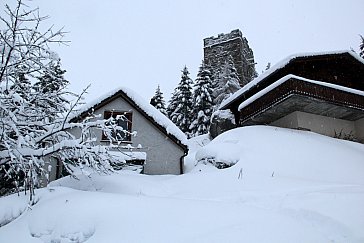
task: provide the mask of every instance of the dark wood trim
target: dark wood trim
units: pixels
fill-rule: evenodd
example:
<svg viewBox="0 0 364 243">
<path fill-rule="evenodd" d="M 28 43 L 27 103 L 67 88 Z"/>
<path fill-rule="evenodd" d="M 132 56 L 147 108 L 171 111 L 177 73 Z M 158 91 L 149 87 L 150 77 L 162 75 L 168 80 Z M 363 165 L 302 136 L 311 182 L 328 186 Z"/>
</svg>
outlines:
<svg viewBox="0 0 364 243">
<path fill-rule="evenodd" d="M 256 116 L 258 114 L 263 112 L 267 109 L 275 104 L 279 103 L 293 95 L 300 95 L 317 99 L 322 100 L 326 102 L 340 106 L 348 107 L 359 110 L 364 112 L 364 97 L 359 95 L 348 92 L 343 90 L 339 90 L 334 88 L 313 83 L 308 82 L 293 78 L 291 78 L 267 93 L 257 99 L 245 107 L 240 110 L 240 114 L 239 124 L 241 124 L 252 117 Z"/>
<path fill-rule="evenodd" d="M 364 91 L 364 64 L 361 62 L 348 52 L 342 52 L 344 53 L 320 54 L 309 56 L 298 56 L 291 59 L 283 66 L 271 71 L 271 73 L 254 85 L 220 109 L 225 109 L 236 110 L 240 103 L 282 78 L 290 74 L 306 78 L 308 79 L 321 81 Z"/>
</svg>

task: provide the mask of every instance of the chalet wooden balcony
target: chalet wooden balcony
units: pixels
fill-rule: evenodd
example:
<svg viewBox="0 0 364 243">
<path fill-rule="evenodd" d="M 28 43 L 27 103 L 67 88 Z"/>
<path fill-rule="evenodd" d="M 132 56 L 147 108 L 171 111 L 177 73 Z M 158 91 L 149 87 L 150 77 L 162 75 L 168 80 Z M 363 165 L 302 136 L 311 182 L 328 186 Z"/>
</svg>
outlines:
<svg viewBox="0 0 364 243">
<path fill-rule="evenodd" d="M 246 101 L 241 104 L 239 110 L 239 126 L 262 124 L 268 124 L 295 111 L 300 111 L 313 114 L 354 121 L 364 117 L 364 99 L 363 92 L 346 88 L 341 86 L 314 81 L 310 82 L 302 78 L 290 77 L 285 80 L 273 88 L 269 91 L 259 95 L 259 93 L 249 99 L 251 100 L 245 105 Z"/>
</svg>

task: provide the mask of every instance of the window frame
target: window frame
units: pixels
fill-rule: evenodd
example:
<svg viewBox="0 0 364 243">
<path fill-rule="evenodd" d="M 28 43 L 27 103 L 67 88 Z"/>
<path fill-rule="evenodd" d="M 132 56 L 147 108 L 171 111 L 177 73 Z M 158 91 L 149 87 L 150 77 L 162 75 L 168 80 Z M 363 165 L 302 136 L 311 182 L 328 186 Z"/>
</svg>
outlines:
<svg viewBox="0 0 364 243">
<path fill-rule="evenodd" d="M 126 143 L 131 143 L 132 122 L 132 114 L 134 114 L 130 111 L 121 111 L 109 110 L 105 110 L 103 116 L 104 119 L 109 119 L 112 115 L 115 119 L 118 115 L 125 116 L 127 123 L 127 129 L 128 133 L 126 134 L 125 139 L 119 141 L 117 142 Z M 106 135 L 102 131 L 101 141 L 109 141 L 109 140 Z"/>
</svg>

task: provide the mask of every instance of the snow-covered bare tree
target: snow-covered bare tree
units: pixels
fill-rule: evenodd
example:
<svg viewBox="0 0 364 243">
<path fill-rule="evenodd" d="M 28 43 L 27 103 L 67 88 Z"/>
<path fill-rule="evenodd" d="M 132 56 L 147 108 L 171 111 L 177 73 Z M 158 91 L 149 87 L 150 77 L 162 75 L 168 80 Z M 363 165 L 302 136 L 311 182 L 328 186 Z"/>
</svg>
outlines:
<svg viewBox="0 0 364 243">
<path fill-rule="evenodd" d="M 155 95 L 151 98 L 150 103 L 152 105 L 161 112 L 161 113 L 166 114 L 165 102 L 164 99 L 163 94 L 160 89 L 160 88 L 159 84 L 156 90 Z"/>
<path fill-rule="evenodd" d="M 167 108 L 167 113 L 170 119 L 188 136 L 190 136 L 190 130 L 189 128 L 191 124 L 192 120 L 192 109 L 193 105 L 192 101 L 193 97 L 192 88 L 193 82 L 189 76 L 189 72 L 186 65 L 182 71 L 181 80 L 177 87 L 172 95 L 171 99 Z"/>
<path fill-rule="evenodd" d="M 213 81 L 214 83 L 214 93 L 213 91 L 214 102 L 216 109 L 218 108 L 222 101 L 226 99 L 232 95 L 234 93 L 241 88 L 239 78 L 234 64 L 233 59 L 230 55 L 225 63 L 221 66 L 220 70 L 216 73 Z"/>
<path fill-rule="evenodd" d="M 361 42 L 359 47 L 360 51 L 360 53 L 359 53 L 362 58 L 364 58 L 364 38 L 361 34 L 360 36 L 361 38 Z"/>
<path fill-rule="evenodd" d="M 105 120 L 98 120 L 94 114 L 79 122 L 70 123 L 70 118 L 78 108 L 82 95 L 72 97 L 76 98 L 74 102 L 70 102 L 65 98 L 74 95 L 67 91 L 66 87 L 68 83 L 63 77 L 64 71 L 60 66 L 60 59 L 50 48 L 52 43 L 64 43 L 62 39 L 64 33 L 62 29 L 55 31 L 51 28 L 44 29 L 42 25 L 47 17 L 41 17 L 37 9 L 31 9 L 23 4 L 23 0 L 18 0 L 13 8 L 5 4 L 5 15 L 0 17 L 1 26 L 0 35 L 0 175 L 1 184 L 30 192 L 30 201 L 33 201 L 34 188 L 41 183 L 40 178 L 47 178 L 52 160 L 57 159 L 64 163 L 66 169 L 71 173 L 73 166 L 87 166 L 99 171 L 105 172 L 110 170 L 108 159 L 112 159 L 108 152 L 108 146 L 101 146 L 95 145 L 95 138 L 91 129 L 102 129 L 111 142 L 117 142 L 115 136 L 111 136 L 112 132 L 124 129 L 117 125 L 116 119 L 125 119 L 124 117 L 112 118 Z M 74 128 L 79 128 L 81 132 L 79 138 L 69 132 Z"/>
<path fill-rule="evenodd" d="M 196 136 L 208 133 L 210 124 L 210 119 L 213 111 L 212 84 L 210 76 L 210 71 L 202 64 L 199 69 L 199 71 L 195 83 L 195 87 L 193 99 L 193 109 L 192 113 L 193 115 L 193 119 L 190 128 L 191 132 L 191 136 Z"/>
</svg>

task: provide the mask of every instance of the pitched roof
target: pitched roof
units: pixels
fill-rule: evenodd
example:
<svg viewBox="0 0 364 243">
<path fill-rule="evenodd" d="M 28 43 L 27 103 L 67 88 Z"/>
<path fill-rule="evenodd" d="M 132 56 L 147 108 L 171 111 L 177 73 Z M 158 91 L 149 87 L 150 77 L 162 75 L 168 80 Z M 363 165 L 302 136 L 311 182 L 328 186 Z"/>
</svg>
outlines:
<svg viewBox="0 0 364 243">
<path fill-rule="evenodd" d="M 250 97 L 250 94 L 245 97 L 247 93 L 254 89 L 257 89 L 257 92 L 271 84 L 272 83 L 265 83 L 266 80 L 280 72 L 283 69 L 290 64 L 300 61 L 310 59 L 317 59 L 325 57 L 344 56 L 350 57 L 354 60 L 360 65 L 364 64 L 364 60 L 362 58 L 352 51 L 337 51 L 333 52 L 327 52 L 311 53 L 297 54 L 289 56 L 273 66 L 265 72 L 258 77 L 247 84 L 242 88 L 235 93 L 221 104 L 219 109 L 227 109 L 235 103 L 242 101 Z M 277 75 L 277 78 L 280 79 L 288 74 L 282 74 L 281 76 Z M 237 106 L 240 104 L 234 104 Z M 291 74 L 296 74 L 294 73 L 288 73 Z M 324 81 L 323 79 L 319 81 Z"/>
<path fill-rule="evenodd" d="M 132 90 L 125 87 L 119 87 L 94 100 L 90 102 L 85 105 L 71 116 L 70 121 L 79 119 L 77 118 L 82 118 L 88 115 L 92 109 L 95 110 L 114 100 L 119 97 L 123 98 L 125 100 L 132 106 L 137 110 L 148 120 L 163 133 L 187 152 L 187 138 L 185 134 L 169 119 L 153 106 L 146 101 Z"/>
</svg>

